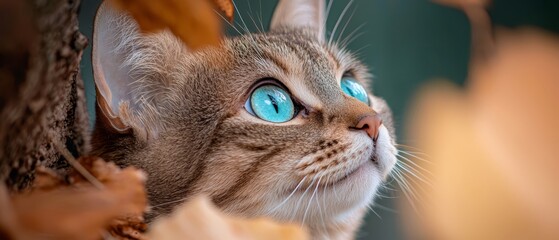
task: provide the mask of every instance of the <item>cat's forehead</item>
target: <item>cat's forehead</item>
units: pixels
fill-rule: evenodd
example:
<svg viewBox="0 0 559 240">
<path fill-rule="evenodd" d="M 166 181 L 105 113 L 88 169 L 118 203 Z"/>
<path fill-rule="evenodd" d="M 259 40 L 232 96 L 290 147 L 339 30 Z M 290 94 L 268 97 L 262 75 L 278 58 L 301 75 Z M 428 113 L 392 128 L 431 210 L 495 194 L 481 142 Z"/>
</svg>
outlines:
<svg viewBox="0 0 559 240">
<path fill-rule="evenodd" d="M 260 34 L 252 34 L 233 38 L 226 41 L 226 47 L 230 50 L 236 65 L 241 69 L 251 71 L 260 78 L 276 78 L 294 91 L 298 91 L 311 101 L 324 103 L 332 101 L 341 101 L 341 94 L 331 94 L 340 92 L 339 79 L 345 74 L 351 74 L 361 81 L 368 81 L 367 69 L 361 63 L 345 50 L 336 47 L 316 40 L 303 32 L 291 31 Z"/>
</svg>

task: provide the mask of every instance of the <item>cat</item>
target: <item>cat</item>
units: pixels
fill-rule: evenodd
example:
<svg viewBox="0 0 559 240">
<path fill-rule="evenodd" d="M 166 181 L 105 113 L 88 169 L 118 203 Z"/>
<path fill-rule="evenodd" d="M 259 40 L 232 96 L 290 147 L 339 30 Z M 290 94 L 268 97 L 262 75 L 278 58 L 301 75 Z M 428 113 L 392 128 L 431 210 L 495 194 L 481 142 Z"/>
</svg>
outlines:
<svg viewBox="0 0 559 240">
<path fill-rule="evenodd" d="M 103 2 L 95 18 L 92 59 L 97 90 L 97 118 L 92 141 L 92 153 L 123 166 L 137 166 L 148 173 L 147 190 L 152 209 L 147 216 L 148 221 L 169 212 L 177 205 L 198 194 L 205 194 L 225 213 L 247 217 L 268 217 L 280 222 L 297 223 L 307 227 L 313 239 L 352 239 L 378 189 L 396 163 L 395 138 L 391 112 L 385 101 L 368 92 L 370 76 L 366 67 L 346 50 L 337 47 L 337 43 L 329 44 L 325 37 L 324 0 L 280 0 L 275 10 L 269 32 L 248 34 L 225 38 L 220 46 L 192 51 L 168 31 L 141 35 L 136 23 L 124 13 L 116 11 Z"/>
</svg>

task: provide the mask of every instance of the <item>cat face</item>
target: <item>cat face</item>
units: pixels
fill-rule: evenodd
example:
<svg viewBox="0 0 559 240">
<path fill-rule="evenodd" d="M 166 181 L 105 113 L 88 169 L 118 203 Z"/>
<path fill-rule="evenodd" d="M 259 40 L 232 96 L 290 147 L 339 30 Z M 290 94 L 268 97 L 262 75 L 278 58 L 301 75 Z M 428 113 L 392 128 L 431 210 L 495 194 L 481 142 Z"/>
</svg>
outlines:
<svg viewBox="0 0 559 240">
<path fill-rule="evenodd" d="M 322 32 L 321 1 L 309 1 L 296 4 L 283 0 L 277 7 L 270 33 L 251 34 L 225 39 L 222 46 L 191 52 L 168 32 L 142 36 L 138 34 L 136 24 L 129 18 L 102 5 L 96 19 L 93 57 L 95 78 L 98 90 L 98 119 L 93 139 L 94 153 L 123 165 L 136 165 L 148 173 L 148 189 L 153 216 L 168 212 L 177 204 L 196 194 L 206 194 L 224 211 L 245 216 L 268 216 L 277 220 L 304 223 L 314 232 L 327 225 L 350 225 L 348 232 L 354 231 L 365 210 L 396 161 L 391 113 L 384 101 L 365 90 L 370 80 L 366 67 L 346 51 L 324 41 Z"/>
</svg>

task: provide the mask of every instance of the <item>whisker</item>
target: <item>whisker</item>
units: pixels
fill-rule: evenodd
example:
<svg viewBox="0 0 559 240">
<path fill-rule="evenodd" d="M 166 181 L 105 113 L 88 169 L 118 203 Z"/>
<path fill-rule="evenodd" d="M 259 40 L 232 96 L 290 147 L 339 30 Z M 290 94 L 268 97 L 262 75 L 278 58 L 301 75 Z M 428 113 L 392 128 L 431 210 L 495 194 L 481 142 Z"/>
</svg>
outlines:
<svg viewBox="0 0 559 240">
<path fill-rule="evenodd" d="M 376 196 L 380 198 L 390 199 L 394 199 L 398 197 L 384 195 L 379 193 L 378 192 Z"/>
<path fill-rule="evenodd" d="M 367 205 L 368 209 L 372 211 L 378 218 L 382 220 L 382 217 L 369 205 Z"/>
<path fill-rule="evenodd" d="M 402 191 L 405 192 L 407 191 L 415 200 L 420 200 L 416 192 L 413 188 L 411 188 L 408 182 L 400 170 L 396 168 L 395 174 L 397 175 L 399 180 L 397 180 L 401 186 L 403 185 L 406 191 Z"/>
<path fill-rule="evenodd" d="M 337 193 L 336 186 L 335 182 L 334 184 L 333 182 L 332 187 L 333 191 L 337 201 L 338 200 L 340 199 Z"/>
<path fill-rule="evenodd" d="M 391 191 L 396 191 L 396 189 L 389 187 L 390 182 L 386 182 L 388 183 L 382 185 L 381 187 L 384 189 Z M 392 181 L 395 179 L 391 178 L 390 181 Z"/>
<path fill-rule="evenodd" d="M 425 197 L 430 195 L 426 193 L 429 193 L 426 189 L 421 186 L 424 186 L 413 179 L 414 178 L 409 178 L 415 185 L 416 189 L 415 190 L 410 187 L 409 182 L 408 184 L 406 180 L 398 169 L 399 174 L 399 178 L 406 188 L 407 190 L 411 195 L 421 206 L 424 209 L 428 208 L 426 205 L 426 201 L 418 196 L 422 196 Z M 416 213 L 420 213 L 416 207 L 415 203 L 410 203 L 414 205 L 414 210 Z M 403 191 L 404 193 L 407 191 Z M 421 195 L 418 194 L 421 193 Z M 415 191 L 417 190 L 418 192 Z"/>
<path fill-rule="evenodd" d="M 244 27 L 245 33 L 250 33 L 250 32 L 247 25 L 246 24 L 242 16 L 242 15 L 237 6 L 235 3 L 235 1 L 231 1 L 231 4 L 232 2 L 235 9 L 235 12 L 237 12 L 242 23 L 243 23 Z"/>
<path fill-rule="evenodd" d="M 417 152 L 415 153 L 420 153 L 426 155 L 427 155 L 424 151 L 423 153 L 423 149 L 420 149 L 420 148 L 409 145 L 398 143 L 395 145 L 398 147 L 405 148 L 407 150 L 412 150 Z"/>
<path fill-rule="evenodd" d="M 234 1 L 232 1 L 235 11 L 238 15 L 244 27 L 239 24 L 238 26 L 247 33 L 251 33 L 250 32 L 247 25 L 242 16 L 242 15 Z M 258 43 L 256 41 L 255 36 L 251 34 L 248 34 L 244 36 L 248 36 L 251 44 L 255 46 L 254 50 L 255 49 L 258 54 L 262 57 L 263 55 L 262 51 L 257 47 Z M 222 15 L 218 13 L 223 20 L 229 24 L 229 26 L 233 27 L 239 35 L 243 35 L 243 33 L 236 27 L 228 21 Z"/>
<path fill-rule="evenodd" d="M 404 161 L 399 161 L 401 162 L 409 166 L 409 165 L 404 162 L 408 162 L 417 168 L 423 171 L 428 174 L 432 177 L 434 177 L 434 174 L 433 176 L 432 172 L 421 166 L 416 163 L 408 158 L 404 156 L 397 154 L 397 158 L 398 157 L 402 158 L 399 160 L 406 160 Z"/>
<path fill-rule="evenodd" d="M 240 35 L 242 35 L 242 33 L 235 27 L 237 26 L 235 26 L 229 22 L 229 20 L 224 17 L 219 11 L 215 10 L 213 11 L 225 22 L 231 27 Z"/>
<path fill-rule="evenodd" d="M 403 170 L 405 172 L 414 177 L 421 182 L 426 184 L 432 188 L 431 183 L 424 179 L 425 176 L 417 175 L 416 172 L 408 168 L 410 167 L 403 162 L 401 161 L 397 163 L 396 162 L 396 166 Z M 405 178 L 407 179 L 414 180 L 414 178 Z M 414 181 L 414 183 L 418 183 L 416 182 Z M 402 165 L 403 164 L 405 165 Z"/>
<path fill-rule="evenodd" d="M 337 29 L 341 21 L 345 15 L 347 11 L 353 2 L 353 0 L 350 0 L 340 15 L 340 16 L 336 22 L 336 23 L 333 29 L 332 33 L 328 42 L 328 46 L 331 46 L 333 38 L 335 35 Z"/>
<path fill-rule="evenodd" d="M 380 209 L 388 212 L 393 213 L 399 214 L 400 213 L 396 210 L 379 204 L 375 204 L 374 203 L 373 208 L 376 207 Z"/>
<path fill-rule="evenodd" d="M 322 207 L 326 208 L 326 201 L 325 203 L 326 196 L 326 192 L 328 191 L 322 191 L 323 198 L 323 205 L 321 206 L 319 202 L 319 198 L 317 195 L 317 203 L 323 228 L 324 232 L 328 233 L 326 225 L 324 220 Z M 328 176 L 325 182 L 325 189 L 326 187 L 327 189 L 330 176 Z M 328 236 L 328 239 L 330 239 L 330 236 Z M 326 210 L 325 208 L 324 212 Z"/>
<path fill-rule="evenodd" d="M 430 186 L 431 183 L 427 181 L 430 178 L 426 176 L 421 172 L 416 169 L 415 169 L 410 165 L 409 165 L 404 161 L 400 161 L 395 164 L 398 165 L 404 170 L 409 173 L 413 176 L 420 180 L 426 184 L 427 184 Z M 432 178 L 433 176 L 430 172 L 427 172 Z"/>
<path fill-rule="evenodd" d="M 424 150 L 411 146 L 402 144 L 396 144 L 396 146 L 402 150 L 406 150 L 408 152 L 415 153 L 424 156 L 428 157 L 430 156 L 426 153 L 422 151 Z"/>
<path fill-rule="evenodd" d="M 329 175 L 326 180 L 325 182 L 326 184 L 325 183 L 325 188 L 328 188 L 328 186 L 331 176 Z M 326 191 L 322 191 L 324 192 L 323 197 L 323 203 L 324 207 L 326 205 L 325 201 L 326 197 L 325 194 L 326 196 Z"/>
<path fill-rule="evenodd" d="M 420 193 L 428 193 L 428 192 L 422 185 L 412 178 L 406 178 L 408 179 L 412 182 L 411 183 L 415 184 L 414 187 L 418 188 L 416 189 L 414 190 L 421 190 Z M 432 189 L 433 187 L 431 183 L 424 181 L 416 176 L 415 177 L 417 178 L 422 182 L 426 184 Z M 403 168 L 405 168 L 404 167 L 400 165 L 397 167 Z M 422 199 L 416 198 L 417 200 L 421 200 Z M 404 170 L 408 172 L 410 171 L 406 170 Z M 413 174 L 412 172 L 411 174 Z"/>
<path fill-rule="evenodd" d="M 343 38 L 341 42 L 339 42 L 340 46 L 342 46 L 342 48 L 345 48 L 351 41 L 356 40 L 353 38 L 356 33 L 359 33 L 357 32 L 367 24 L 365 23 L 363 23 L 361 24 L 353 30 L 347 36 Z"/>
<path fill-rule="evenodd" d="M 342 37 L 349 23 L 353 17 L 357 8 L 354 8 L 352 12 L 346 22 L 342 28 L 342 29 L 338 35 L 336 42 L 339 42 L 341 37 Z"/>
<path fill-rule="evenodd" d="M 324 32 L 325 35 L 325 29 L 327 25 L 327 21 L 329 17 L 329 15 L 333 1 L 334 0 L 330 0 L 327 6 L 325 14 L 324 21 L 321 25 L 320 28 L 321 28 L 319 32 Z"/>
<path fill-rule="evenodd" d="M 309 189 L 313 186 L 315 181 L 316 181 L 316 179 L 315 177 L 300 197 L 296 204 L 296 209 L 295 207 L 292 216 L 290 216 L 290 219 L 293 220 L 293 219 L 296 215 L 299 208 L 301 202 L 304 197 Z"/>
<path fill-rule="evenodd" d="M 332 226 L 339 231 L 341 228 L 337 222 L 332 222 L 329 224 L 333 224 L 330 226 Z M 324 191 L 323 196 L 323 202 L 325 208 L 326 206 L 325 200 L 326 198 L 326 191 Z M 333 183 L 329 184 L 333 187 L 333 192 L 336 193 L 335 187 L 335 183 Z M 331 176 L 329 176 L 326 182 L 327 182 L 326 187 L 328 187 L 328 183 L 330 179 Z M 326 231 L 327 227 L 326 224 L 324 222 L 324 228 Z M 330 236 L 329 239 L 331 239 Z"/>
<path fill-rule="evenodd" d="M 356 57 L 360 57 L 362 55 L 361 51 L 371 46 L 371 44 L 367 44 L 357 49 L 352 51 L 355 55 Z M 360 34 L 358 35 L 357 35 L 355 39 L 357 39 L 357 37 L 361 36 L 364 34 Z"/>
<path fill-rule="evenodd" d="M 402 191 L 404 195 L 408 201 L 408 202 L 412 208 L 413 208 L 415 212 L 419 212 L 415 204 L 415 203 L 410 196 L 406 190 L 404 190 Z M 398 178 L 395 177 L 396 180 L 401 187 L 404 184 L 400 183 L 400 180 L 398 180 L 399 176 Z M 398 172 L 395 169 L 394 173 Z"/>
<path fill-rule="evenodd" d="M 411 144 L 419 142 L 417 139 L 413 139 L 407 138 L 404 140 L 399 140 L 399 142 L 397 143 L 402 144 Z"/>
<path fill-rule="evenodd" d="M 250 0 L 246 0 L 247 6 L 248 4 L 249 12 L 249 16 L 252 21 L 254 26 L 257 30 L 260 33 L 264 32 L 264 29 L 259 29 L 258 25 L 252 15 L 254 15 L 251 13 L 253 13 L 250 2 L 248 1 Z"/>
<path fill-rule="evenodd" d="M 322 176 L 321 176 L 318 181 L 316 185 L 315 189 L 312 194 L 306 209 L 303 216 L 302 224 L 304 227 L 304 223 L 309 209 L 311 204 L 312 204 L 312 201 L 317 191 L 320 184 L 320 182 L 322 178 Z"/>
<path fill-rule="evenodd" d="M 397 191 L 397 189 L 392 188 L 388 187 L 388 186 L 393 184 L 395 180 L 391 172 L 389 175 L 390 176 L 391 176 L 385 183 L 384 185 L 383 183 L 383 188 L 388 189 L 386 190 Z"/>
<path fill-rule="evenodd" d="M 285 204 L 296 192 L 305 180 L 306 180 L 307 176 L 304 176 L 304 177 L 298 184 L 295 188 L 288 196 L 288 197 L 277 206 L 273 209 L 269 211 L 269 213 L 273 213 L 274 212 L 279 208 Z"/>
<path fill-rule="evenodd" d="M 263 25 L 262 10 L 262 0 L 260 0 L 259 3 L 259 11 L 260 11 L 258 15 L 257 16 L 259 19 L 261 28 L 264 33 L 265 29 Z"/>
<path fill-rule="evenodd" d="M 411 157 L 413 157 L 419 160 L 423 161 L 427 163 L 431 163 L 431 161 L 423 158 L 416 155 L 411 152 L 399 149 L 398 152 L 399 154 L 400 152 L 407 155 Z M 428 155 L 427 157 L 429 157 Z"/>
<path fill-rule="evenodd" d="M 421 151 L 422 149 L 409 145 L 404 144 L 400 143 L 398 143 L 394 145 L 399 146 L 409 148 L 414 150 Z"/>
</svg>

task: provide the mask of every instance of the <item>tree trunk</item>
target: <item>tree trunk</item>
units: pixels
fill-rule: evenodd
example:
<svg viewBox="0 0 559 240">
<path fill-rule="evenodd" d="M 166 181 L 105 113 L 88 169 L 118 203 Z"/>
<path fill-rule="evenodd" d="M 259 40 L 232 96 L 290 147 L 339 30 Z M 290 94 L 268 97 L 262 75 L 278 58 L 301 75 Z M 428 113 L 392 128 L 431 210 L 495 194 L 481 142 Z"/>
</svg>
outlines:
<svg viewBox="0 0 559 240">
<path fill-rule="evenodd" d="M 88 125 L 83 84 L 79 72 L 79 64 L 83 50 L 87 44 L 87 40 L 78 30 L 77 12 L 80 0 L 0 0 L 0 178 L 13 190 L 22 189 L 29 185 L 36 167 L 41 165 L 62 171 L 67 168 L 67 164 L 52 143 L 53 141 L 69 149 L 76 157 L 87 151 L 88 141 Z"/>
</svg>

